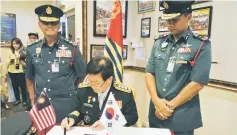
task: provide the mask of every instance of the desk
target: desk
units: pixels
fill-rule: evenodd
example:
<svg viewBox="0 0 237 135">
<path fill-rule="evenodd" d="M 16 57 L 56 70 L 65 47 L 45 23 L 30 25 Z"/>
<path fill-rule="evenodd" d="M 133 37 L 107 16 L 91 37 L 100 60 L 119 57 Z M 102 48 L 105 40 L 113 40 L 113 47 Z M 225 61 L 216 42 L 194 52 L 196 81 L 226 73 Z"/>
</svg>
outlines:
<svg viewBox="0 0 237 135">
<path fill-rule="evenodd" d="M 170 131 L 167 129 L 148 128 L 144 128 L 128 127 L 119 127 L 121 128 L 118 128 L 113 132 L 117 134 L 113 134 L 115 135 L 171 135 Z M 92 131 L 90 127 L 74 127 L 66 133 L 68 134 L 66 135 L 105 135 L 108 133 L 105 130 L 101 131 Z M 63 131 L 65 131 L 59 126 L 55 126 L 46 134 L 49 135 L 57 135 L 61 134 L 63 135 Z"/>
</svg>

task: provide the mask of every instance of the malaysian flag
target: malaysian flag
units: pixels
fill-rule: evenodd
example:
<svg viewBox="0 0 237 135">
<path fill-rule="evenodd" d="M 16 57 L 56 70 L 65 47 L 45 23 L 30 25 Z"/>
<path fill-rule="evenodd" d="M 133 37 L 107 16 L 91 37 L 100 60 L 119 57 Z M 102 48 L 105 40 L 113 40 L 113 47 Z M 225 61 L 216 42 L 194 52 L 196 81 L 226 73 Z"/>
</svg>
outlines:
<svg viewBox="0 0 237 135">
<path fill-rule="evenodd" d="M 30 115 L 34 123 L 34 125 L 36 125 L 37 130 L 40 131 L 55 124 L 56 122 L 56 117 L 53 106 L 52 106 L 50 101 L 45 91 L 42 91 L 42 92 L 37 101 L 32 108 L 30 112 Z"/>
</svg>

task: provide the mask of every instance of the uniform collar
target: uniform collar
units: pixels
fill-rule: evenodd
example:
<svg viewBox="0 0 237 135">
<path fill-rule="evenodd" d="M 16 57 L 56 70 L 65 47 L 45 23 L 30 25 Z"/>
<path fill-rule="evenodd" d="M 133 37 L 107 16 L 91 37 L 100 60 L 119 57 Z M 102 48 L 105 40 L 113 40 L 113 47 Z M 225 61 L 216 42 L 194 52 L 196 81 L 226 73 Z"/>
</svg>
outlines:
<svg viewBox="0 0 237 135">
<path fill-rule="evenodd" d="M 192 35 L 192 32 L 188 26 L 188 29 L 182 33 L 181 34 L 179 41 L 178 39 L 179 42 L 183 42 L 187 43 L 188 38 Z M 175 43 L 175 42 L 174 38 L 172 34 L 169 34 L 166 40 L 167 42 L 171 42 Z"/>
<path fill-rule="evenodd" d="M 58 34 L 55 42 L 52 48 L 56 47 L 58 50 L 59 47 L 60 42 L 61 43 L 63 39 L 60 35 L 61 34 Z M 44 37 L 42 40 L 42 47 L 48 47 L 47 42 L 47 41 Z"/>
</svg>

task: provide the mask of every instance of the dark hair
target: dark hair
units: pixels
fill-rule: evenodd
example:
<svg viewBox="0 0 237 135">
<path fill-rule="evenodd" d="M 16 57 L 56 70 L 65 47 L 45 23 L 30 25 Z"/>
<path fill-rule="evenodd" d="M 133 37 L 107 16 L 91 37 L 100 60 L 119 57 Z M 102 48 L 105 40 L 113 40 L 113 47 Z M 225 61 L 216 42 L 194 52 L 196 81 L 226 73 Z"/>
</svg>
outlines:
<svg viewBox="0 0 237 135">
<path fill-rule="evenodd" d="M 86 70 L 87 74 L 97 74 L 101 73 L 103 80 L 106 81 L 109 77 L 113 76 L 114 71 L 113 69 L 113 65 L 110 59 L 106 57 L 98 56 L 93 58 L 92 58 L 87 65 L 87 66 Z"/>
<path fill-rule="evenodd" d="M 18 38 L 13 38 L 11 41 L 11 45 L 10 49 L 12 50 L 12 53 L 15 53 L 15 50 L 13 46 L 13 43 L 15 40 L 16 44 L 20 44 L 19 48 L 21 48 L 23 46 L 22 41 Z"/>
</svg>

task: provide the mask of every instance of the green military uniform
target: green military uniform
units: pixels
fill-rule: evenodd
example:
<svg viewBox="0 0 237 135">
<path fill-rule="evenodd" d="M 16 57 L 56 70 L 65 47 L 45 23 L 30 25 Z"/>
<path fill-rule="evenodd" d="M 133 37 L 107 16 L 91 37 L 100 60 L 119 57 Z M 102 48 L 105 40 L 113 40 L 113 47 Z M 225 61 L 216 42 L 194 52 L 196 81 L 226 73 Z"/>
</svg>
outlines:
<svg viewBox="0 0 237 135">
<path fill-rule="evenodd" d="M 147 62 L 146 72 L 155 75 L 156 85 L 157 91 L 159 98 L 168 100 L 169 101 L 176 97 L 184 87 L 188 85 L 191 81 L 203 84 L 207 84 L 209 79 L 209 75 L 211 64 L 211 44 L 209 40 L 204 40 L 196 35 L 189 29 L 182 33 L 179 40 L 175 41 L 172 35 L 169 35 L 156 40 L 152 49 L 148 63 Z M 201 112 L 200 111 L 199 95 L 198 94 L 184 104 L 175 109 L 171 117 L 165 120 L 161 120 L 155 116 L 155 109 L 154 104 L 150 101 L 149 120 L 150 126 L 153 127 L 168 128 L 176 132 L 183 132 L 190 131 L 202 126 Z M 202 43 L 203 45 L 199 53 L 195 63 L 193 61 Z"/>
<path fill-rule="evenodd" d="M 32 126 L 32 121 L 28 112 L 18 112 L 18 113 L 5 119 L 2 119 L 1 122 L 1 126 L 2 132 L 1 130 L 1 135 L 35 135 L 36 133 L 36 128 Z"/>
<path fill-rule="evenodd" d="M 72 112 L 69 116 L 69 117 L 74 119 L 76 124 L 80 123 L 81 124 L 87 125 L 91 125 L 95 122 L 100 119 L 101 116 L 108 98 L 110 91 L 114 94 L 115 99 L 121 109 L 121 111 L 125 117 L 126 121 L 127 119 L 127 124 L 124 126 L 130 126 L 136 123 L 138 119 L 138 117 L 136 105 L 131 89 L 125 86 L 121 83 L 116 83 L 112 84 L 103 102 L 101 109 L 99 107 L 99 103 L 98 94 L 94 92 L 90 85 L 86 83 L 82 83 L 78 89 L 77 92 L 77 99 L 75 103 L 75 111 Z"/>
<path fill-rule="evenodd" d="M 44 89 L 47 93 L 55 110 L 56 116 L 56 122 L 61 123 L 62 119 L 66 117 L 73 109 L 73 99 L 75 96 L 75 84 L 77 80 L 85 76 L 86 72 L 86 66 L 78 46 L 71 43 L 58 34 L 55 42 L 53 46 L 49 46 L 46 39 L 42 39 L 33 43 L 27 47 L 26 73 L 26 79 L 34 80 L 35 84 L 35 93 L 36 99 Z M 49 25 L 57 25 L 60 21 L 60 17 L 63 16 L 63 11 L 55 6 L 49 5 L 44 5 L 36 8 L 35 12 L 38 16 L 41 23 L 46 27 Z"/>
<path fill-rule="evenodd" d="M 35 94 L 37 98 L 42 90 L 46 90 L 47 93 L 54 107 L 56 113 L 57 119 L 56 121 L 59 122 L 71 112 L 73 108 L 70 106 L 73 102 L 72 98 L 75 92 L 75 81 L 79 78 L 85 76 L 85 63 L 81 54 L 78 47 L 70 43 L 62 37 L 58 36 L 57 40 L 53 47 L 48 47 L 46 40 L 43 39 L 39 41 L 34 43 L 27 48 L 27 65 L 26 76 L 27 78 L 35 81 Z M 40 53 L 36 51 L 40 49 Z"/>
</svg>

